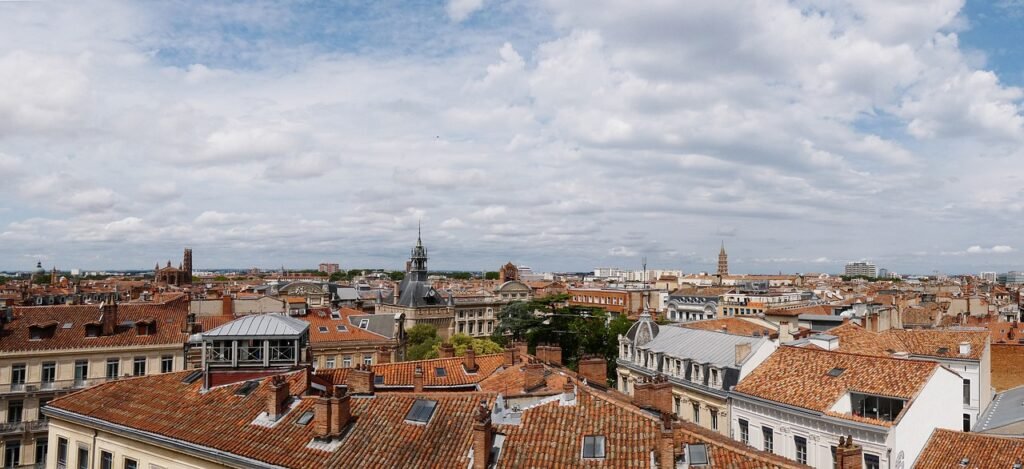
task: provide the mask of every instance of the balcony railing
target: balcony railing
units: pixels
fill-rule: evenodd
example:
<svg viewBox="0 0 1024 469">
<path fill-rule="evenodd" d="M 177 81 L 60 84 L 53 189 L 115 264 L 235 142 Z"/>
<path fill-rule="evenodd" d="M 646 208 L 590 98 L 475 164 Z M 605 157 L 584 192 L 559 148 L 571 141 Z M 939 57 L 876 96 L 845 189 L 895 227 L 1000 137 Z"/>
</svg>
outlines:
<svg viewBox="0 0 1024 469">
<path fill-rule="evenodd" d="M 47 430 L 48 424 L 48 420 L 44 418 L 40 420 L 4 423 L 0 423 L 0 435 L 20 434 L 26 432 L 42 432 Z"/>
<path fill-rule="evenodd" d="M 9 394 L 14 394 L 68 390 L 79 389 L 112 380 L 117 378 L 110 378 L 102 377 L 100 378 L 90 378 L 77 380 L 60 380 L 44 382 L 13 384 L 0 384 L 0 395 Z"/>
</svg>

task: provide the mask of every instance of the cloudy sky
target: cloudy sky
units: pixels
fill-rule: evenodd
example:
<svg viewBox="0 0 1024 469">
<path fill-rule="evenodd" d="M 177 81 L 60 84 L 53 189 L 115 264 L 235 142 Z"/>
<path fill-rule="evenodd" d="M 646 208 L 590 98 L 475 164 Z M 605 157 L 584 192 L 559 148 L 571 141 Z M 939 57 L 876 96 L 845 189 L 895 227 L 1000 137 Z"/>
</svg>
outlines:
<svg viewBox="0 0 1024 469">
<path fill-rule="evenodd" d="M 643 255 L 655 267 L 709 270 L 724 239 L 735 272 L 836 272 L 849 260 L 868 259 L 898 272 L 968 272 L 1024 268 L 1024 109 L 1024 2 L 941 0 L 699 1 L 452 0 L 445 2 L 351 2 L 327 9 L 324 2 L 126 2 L 0 3 L 0 269 L 31 269 L 37 260 L 63 268 L 140 268 L 180 257 L 183 246 L 194 248 L 197 268 L 265 266 L 309 267 L 326 260 L 348 267 L 401 267 L 421 218 L 433 268 L 493 269 L 509 260 L 541 270 L 586 270 L 599 265 L 638 266 Z"/>
</svg>

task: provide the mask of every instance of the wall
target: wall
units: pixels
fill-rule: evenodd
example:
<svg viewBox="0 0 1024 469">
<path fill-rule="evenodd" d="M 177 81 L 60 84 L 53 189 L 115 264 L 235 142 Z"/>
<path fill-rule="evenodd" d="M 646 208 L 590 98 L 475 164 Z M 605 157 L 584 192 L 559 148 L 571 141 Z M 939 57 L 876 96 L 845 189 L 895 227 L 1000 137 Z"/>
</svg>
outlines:
<svg viewBox="0 0 1024 469">
<path fill-rule="evenodd" d="M 910 468 L 923 448 L 935 427 L 959 431 L 962 427 L 962 378 L 955 373 L 939 366 L 931 378 L 925 385 L 909 407 L 905 409 L 903 415 L 893 430 L 892 443 L 894 461 L 899 461 L 902 452 L 903 468 Z M 894 463 L 893 468 L 901 469 Z"/>
<path fill-rule="evenodd" d="M 755 350 L 752 350 L 750 357 L 746 360 L 740 370 L 739 380 L 741 380 L 751 372 L 773 353 L 778 347 L 778 343 L 775 341 L 767 341 L 760 347 Z"/>
<path fill-rule="evenodd" d="M 47 468 L 56 468 L 58 437 L 68 438 L 68 468 L 77 467 L 77 447 L 82 446 L 89 448 L 91 461 L 90 468 L 99 468 L 99 454 L 101 450 L 111 452 L 114 456 L 114 467 L 123 467 L 125 456 L 136 460 L 140 469 L 170 468 L 179 469 L 222 468 L 226 466 L 130 439 L 102 431 L 97 431 L 94 446 L 93 441 L 93 429 L 73 423 L 51 418 L 49 430 L 49 448 L 46 465 Z"/>
</svg>

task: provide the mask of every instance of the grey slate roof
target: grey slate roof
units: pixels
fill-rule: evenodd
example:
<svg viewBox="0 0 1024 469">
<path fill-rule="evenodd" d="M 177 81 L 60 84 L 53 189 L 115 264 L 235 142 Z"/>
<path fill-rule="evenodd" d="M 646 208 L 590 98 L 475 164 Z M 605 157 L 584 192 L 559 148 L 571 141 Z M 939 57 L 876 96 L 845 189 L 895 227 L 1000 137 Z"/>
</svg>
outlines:
<svg viewBox="0 0 1024 469">
<path fill-rule="evenodd" d="M 362 319 L 368 319 L 369 321 L 366 330 L 388 338 L 394 338 L 395 317 L 391 314 L 369 314 L 365 315 L 353 315 L 349 316 L 349 320 L 353 327 L 357 327 Z"/>
<path fill-rule="evenodd" d="M 655 339 L 637 348 L 660 353 L 676 358 L 693 360 L 699 363 L 706 363 L 718 367 L 735 367 L 735 348 L 736 344 L 751 343 L 751 355 L 769 340 L 763 337 L 757 338 L 714 331 L 710 331 L 671 326 L 663 326 Z"/>
<path fill-rule="evenodd" d="M 985 432 L 990 431 L 997 434 L 1000 432 L 994 430 L 1007 425 L 1019 422 L 1024 421 L 1024 386 L 1005 391 L 996 395 L 988 407 L 979 417 L 974 429 L 975 432 Z"/>
<path fill-rule="evenodd" d="M 251 336 L 297 336 L 303 334 L 309 327 L 308 322 L 282 314 L 255 314 L 242 317 L 203 333 L 202 338 L 253 337 Z"/>
</svg>

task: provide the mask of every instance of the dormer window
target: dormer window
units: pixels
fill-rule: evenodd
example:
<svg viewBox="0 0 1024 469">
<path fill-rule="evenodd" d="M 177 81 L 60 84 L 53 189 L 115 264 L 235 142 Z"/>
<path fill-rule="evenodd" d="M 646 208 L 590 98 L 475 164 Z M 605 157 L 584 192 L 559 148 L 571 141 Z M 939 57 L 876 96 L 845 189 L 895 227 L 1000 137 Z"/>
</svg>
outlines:
<svg viewBox="0 0 1024 469">
<path fill-rule="evenodd" d="M 55 321 L 50 321 L 52 322 L 32 324 L 29 327 L 30 340 L 40 340 L 48 338 L 52 338 L 56 330 L 57 322 Z"/>
<path fill-rule="evenodd" d="M 701 369 L 700 365 L 696 363 L 695 363 L 691 365 L 691 380 L 694 381 L 700 381 L 701 379 L 701 372 L 700 374 Z"/>
<path fill-rule="evenodd" d="M 717 369 L 712 368 L 710 371 L 710 384 L 716 387 L 719 383 L 719 373 Z"/>
<path fill-rule="evenodd" d="M 589 435 L 584 437 L 582 451 L 582 457 L 585 459 L 605 459 L 605 437 L 602 435 Z"/>
<path fill-rule="evenodd" d="M 88 338 L 93 338 L 101 336 L 102 325 L 93 323 L 91 324 L 85 324 L 85 336 Z"/>
<path fill-rule="evenodd" d="M 359 328 L 363 329 L 367 329 L 369 324 L 369 320 L 367 319 L 361 319 L 359 323 Z"/>
</svg>

